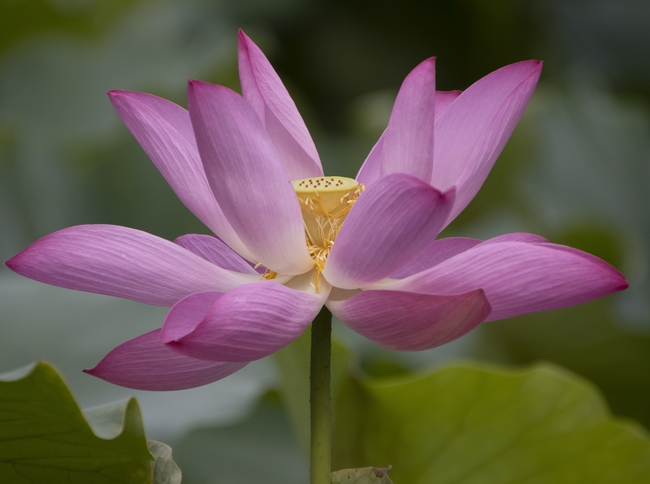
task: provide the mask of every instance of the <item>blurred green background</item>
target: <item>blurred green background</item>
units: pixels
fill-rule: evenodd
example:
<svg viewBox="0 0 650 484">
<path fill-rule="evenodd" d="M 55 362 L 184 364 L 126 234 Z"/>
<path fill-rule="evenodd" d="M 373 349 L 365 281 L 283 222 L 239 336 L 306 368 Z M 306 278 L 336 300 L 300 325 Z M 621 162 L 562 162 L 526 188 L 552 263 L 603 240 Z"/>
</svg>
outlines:
<svg viewBox="0 0 650 484">
<path fill-rule="evenodd" d="M 197 78 L 237 88 L 236 32 L 241 26 L 268 55 L 294 98 L 317 144 L 326 173 L 353 177 L 386 124 L 400 81 L 423 58 L 436 55 L 438 89 L 461 89 L 503 65 L 532 57 L 545 61 L 542 78 L 524 117 L 478 196 L 444 234 L 486 238 L 507 232 L 527 231 L 594 253 L 622 270 L 632 286 L 623 293 L 574 308 L 490 323 L 451 345 L 418 354 L 385 351 L 338 325 L 335 331 L 357 351 L 362 370 L 372 375 L 413 372 L 453 358 L 470 358 L 518 365 L 540 360 L 553 361 L 593 381 L 603 391 L 614 413 L 650 425 L 650 34 L 650 3 L 644 0 L 402 0 L 275 0 L 0 0 L 0 258 L 4 261 L 38 238 L 65 226 L 88 223 L 111 223 L 137 228 L 168 238 L 206 230 L 177 199 L 114 112 L 105 94 L 110 88 L 150 92 L 184 105 L 186 79 Z M 187 483 L 250 482 L 263 475 L 267 482 L 305 482 L 306 463 L 275 392 L 277 376 L 272 360 L 261 361 L 219 383 L 183 393 L 154 394 L 124 390 L 79 373 L 122 341 L 160 325 L 165 309 L 49 287 L 22 278 L 0 267 L 0 373 L 44 357 L 63 370 L 84 407 L 136 394 L 151 436 L 171 443 Z"/>
</svg>

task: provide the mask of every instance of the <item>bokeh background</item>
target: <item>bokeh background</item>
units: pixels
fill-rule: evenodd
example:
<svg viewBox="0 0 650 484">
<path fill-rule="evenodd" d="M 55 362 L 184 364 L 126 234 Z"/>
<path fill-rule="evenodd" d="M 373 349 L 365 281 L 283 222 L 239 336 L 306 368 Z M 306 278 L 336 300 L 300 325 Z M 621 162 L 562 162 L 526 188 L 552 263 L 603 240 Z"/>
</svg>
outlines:
<svg viewBox="0 0 650 484">
<path fill-rule="evenodd" d="M 631 282 L 628 291 L 583 306 L 488 324 L 451 345 L 418 354 L 385 351 L 337 325 L 336 334 L 356 350 L 360 371 L 377 376 L 422 371 L 449 359 L 468 358 L 521 366 L 539 360 L 553 361 L 592 381 L 601 389 L 615 414 L 650 426 L 650 34 L 650 3 L 645 0 L 332 0 L 0 0 L 0 259 L 6 260 L 38 238 L 66 226 L 89 223 L 112 223 L 140 229 L 168 238 L 206 230 L 177 199 L 114 112 L 105 93 L 111 89 L 141 90 L 185 104 L 186 79 L 197 78 L 237 88 L 236 32 L 241 26 L 267 54 L 294 98 L 316 142 L 327 174 L 354 176 L 386 124 L 400 81 L 424 58 L 437 55 L 438 89 L 461 89 L 503 65 L 532 57 L 545 61 L 542 77 L 527 111 L 478 196 L 444 234 L 486 238 L 508 232 L 527 231 L 592 252 L 620 269 Z M 271 358 L 259 362 L 223 381 L 192 391 L 153 394 L 122 389 L 81 374 L 120 342 L 160 325 L 165 309 L 50 287 L 20 277 L 0 267 L 0 373 L 44 358 L 61 368 L 84 408 L 135 394 L 139 398 L 150 437 L 170 443 L 187 483 L 306 482 L 306 460 L 292 430 L 277 390 L 277 373 Z"/>
</svg>

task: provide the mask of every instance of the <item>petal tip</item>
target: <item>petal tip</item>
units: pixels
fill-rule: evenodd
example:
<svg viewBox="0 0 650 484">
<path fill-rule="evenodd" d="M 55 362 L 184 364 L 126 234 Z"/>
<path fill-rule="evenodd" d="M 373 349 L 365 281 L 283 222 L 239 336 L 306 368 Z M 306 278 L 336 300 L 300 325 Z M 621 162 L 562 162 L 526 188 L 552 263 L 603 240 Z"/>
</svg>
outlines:
<svg viewBox="0 0 650 484">
<path fill-rule="evenodd" d="M 23 275 L 21 271 L 25 266 L 25 258 L 29 256 L 30 249 L 39 242 L 37 241 L 32 244 L 17 254 L 12 257 L 4 263 L 9 269 L 18 274 Z"/>
<path fill-rule="evenodd" d="M 16 258 L 19 256 L 17 255 L 4 262 L 5 265 L 10 269 L 15 272 L 16 272 L 16 268 L 15 270 L 16 264 Z"/>
<path fill-rule="evenodd" d="M 192 90 L 202 86 L 202 85 L 207 84 L 206 82 L 195 79 L 188 79 L 188 90 Z"/>
<path fill-rule="evenodd" d="M 238 38 L 239 46 L 241 47 L 246 45 L 250 40 L 250 39 L 247 34 L 242 30 L 244 29 L 239 28 L 238 31 Z"/>
<path fill-rule="evenodd" d="M 615 287 L 614 292 L 618 292 L 627 289 L 630 285 L 627 279 L 617 270 L 617 283 Z"/>
</svg>

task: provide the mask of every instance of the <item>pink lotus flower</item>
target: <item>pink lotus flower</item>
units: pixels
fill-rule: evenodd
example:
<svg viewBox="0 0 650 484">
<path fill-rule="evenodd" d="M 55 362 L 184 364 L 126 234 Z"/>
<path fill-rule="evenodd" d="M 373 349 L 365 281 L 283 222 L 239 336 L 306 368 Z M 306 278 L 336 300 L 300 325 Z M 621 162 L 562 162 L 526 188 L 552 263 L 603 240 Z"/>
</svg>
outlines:
<svg viewBox="0 0 650 484">
<path fill-rule="evenodd" d="M 161 328 L 119 345 L 88 373 L 125 387 L 152 390 L 184 389 L 210 383 L 284 347 L 304 331 L 324 304 L 346 325 L 384 347 L 399 350 L 422 350 L 450 342 L 484 322 L 577 304 L 624 289 L 629 284 L 619 272 L 596 257 L 531 234 L 509 234 L 486 241 L 463 238 L 434 239 L 458 215 L 476 194 L 527 105 L 542 69 L 539 61 L 518 62 L 495 71 L 462 92 L 436 92 L 434 58 L 425 60 L 408 75 L 400 90 L 387 128 L 367 158 L 356 180 L 324 176 L 315 146 L 289 94 L 263 53 L 243 32 L 239 36 L 239 65 L 243 97 L 227 88 L 198 81 L 188 82 L 189 112 L 170 102 L 148 94 L 122 91 L 109 92 L 117 112 L 182 201 L 217 237 L 189 234 L 171 242 L 134 229 L 107 225 L 90 225 L 67 228 L 44 237 L 6 263 L 19 274 L 57 286 L 126 298 L 149 304 L 172 306 Z"/>
</svg>

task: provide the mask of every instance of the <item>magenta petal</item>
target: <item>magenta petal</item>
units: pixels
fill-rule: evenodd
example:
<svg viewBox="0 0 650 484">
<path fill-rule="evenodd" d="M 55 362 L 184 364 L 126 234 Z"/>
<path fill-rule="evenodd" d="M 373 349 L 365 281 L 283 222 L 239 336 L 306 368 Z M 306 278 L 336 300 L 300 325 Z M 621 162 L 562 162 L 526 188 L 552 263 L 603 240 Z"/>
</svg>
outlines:
<svg viewBox="0 0 650 484">
<path fill-rule="evenodd" d="M 312 139 L 292 99 L 275 71 L 263 53 L 241 29 L 239 35 L 239 70 L 243 96 L 255 110 L 262 121 L 282 160 L 291 180 L 323 176 L 323 172 L 318 154 Z"/>
<path fill-rule="evenodd" d="M 189 108 L 199 150 L 211 188 L 221 208 L 243 243 L 264 266 L 280 274 L 297 275 L 307 271 L 314 265 L 306 247 L 301 209 L 290 179 L 280 160 L 278 153 L 253 108 L 238 94 L 227 88 L 197 81 L 191 81 L 188 88 Z"/>
<path fill-rule="evenodd" d="M 190 293 L 208 290 L 227 291 L 243 283 L 259 280 L 259 276 L 242 274 L 220 268 L 175 244 L 142 231 L 112 225 L 87 225 L 67 228 L 53 233 L 37 241 L 7 262 L 8 267 L 21 275 L 52 285 L 84 291 L 126 298 L 149 304 L 170 306 Z"/>
<path fill-rule="evenodd" d="M 405 78 L 396 99 L 388 125 L 383 137 L 381 176 L 391 173 L 405 173 L 417 177 L 426 182 L 430 182 L 433 166 L 434 132 L 434 108 L 436 96 L 435 85 L 435 59 L 431 58 L 422 62 Z"/>
<path fill-rule="evenodd" d="M 221 267 L 230 270 L 247 274 L 258 274 L 249 263 L 217 237 L 199 234 L 189 234 L 179 237 L 173 242 L 208 261 Z"/>
<path fill-rule="evenodd" d="M 161 336 L 161 340 L 165 343 L 172 342 L 190 333 L 201 323 L 218 299 L 219 299 L 226 293 L 217 291 L 206 291 L 189 295 L 178 302 L 172 307 L 166 317 L 162 327 Z"/>
<path fill-rule="evenodd" d="M 248 252 L 226 218 L 214 197 L 210 188 L 199 156 L 189 115 L 185 109 L 171 102 L 149 94 L 125 91 L 110 91 L 109 96 L 118 114 L 182 202 L 208 227 L 242 255 L 249 256 Z"/>
<path fill-rule="evenodd" d="M 430 268 L 481 243 L 481 241 L 476 239 L 460 237 L 450 237 L 436 240 L 425 249 L 416 259 L 402 267 L 390 275 L 391 278 L 402 279 Z"/>
<path fill-rule="evenodd" d="M 387 289 L 430 294 L 456 294 L 483 288 L 492 308 L 488 321 L 507 318 L 526 313 L 556 309 L 589 301 L 626 288 L 628 284 L 624 277 L 610 265 L 591 255 L 572 248 L 552 244 L 512 242 L 491 243 L 487 241 L 420 273 L 401 280 L 385 284 Z"/>
<path fill-rule="evenodd" d="M 381 166 L 383 154 L 383 145 L 386 132 L 384 132 L 371 151 L 363 164 L 356 178 L 357 182 L 365 184 L 368 187 L 381 176 Z M 462 91 L 436 91 L 434 105 L 434 122 L 460 94 Z"/>
<path fill-rule="evenodd" d="M 521 232 L 513 233 L 500 235 L 490 239 L 481 243 L 486 244 L 508 242 L 513 242 L 536 243 L 548 243 L 549 241 L 545 238 L 539 235 Z"/>
<path fill-rule="evenodd" d="M 114 384 L 138 390 L 157 391 L 181 390 L 201 386 L 222 379 L 244 367 L 248 363 L 212 362 L 192 358 L 174 351 L 161 342 L 159 329 L 144 334 L 122 344 L 111 351 L 93 368 L 84 370 L 84 372 Z"/>
<path fill-rule="evenodd" d="M 334 315 L 352 329 L 384 347 L 395 350 L 425 350 L 447 343 L 462 336 L 480 324 L 490 313 L 490 306 L 482 290 L 478 290 L 464 294 L 449 296 L 429 295 L 392 291 L 380 291 L 371 290 L 361 292 L 346 300 L 338 301 L 328 301 L 327 305 Z"/>
<path fill-rule="evenodd" d="M 431 181 L 432 185 L 443 190 L 455 185 L 458 190 L 455 206 L 450 217 L 450 221 L 469 203 L 481 186 L 520 118 L 531 96 L 541 72 L 542 64 L 537 61 L 524 61 L 504 67 L 486 76 L 472 85 L 455 100 L 449 106 L 436 121 L 435 136 L 434 166 Z"/>
<path fill-rule="evenodd" d="M 378 180 L 355 202 L 338 235 L 327 261 L 323 274 L 331 285 L 345 289 L 352 289 L 365 286 L 388 276 L 417 257 L 435 238 L 441 229 L 453 203 L 454 191 L 443 194 L 417 178 L 406 174 L 390 174 Z"/>
<path fill-rule="evenodd" d="M 378 179 L 381 177 L 381 162 L 385 131 L 384 131 L 364 162 L 357 175 L 356 179 L 359 183 L 363 183 L 367 188 Z"/>
<path fill-rule="evenodd" d="M 440 116 L 449 106 L 463 91 L 457 90 L 452 91 L 436 91 L 435 104 L 435 118 L 436 122 Z"/>
<path fill-rule="evenodd" d="M 217 361 L 249 361 L 262 358 L 282 348 L 302 334 L 321 309 L 328 294 L 312 294 L 296 290 L 271 282 L 259 282 L 239 287 L 219 297 L 202 319 L 196 324 L 198 311 L 192 308 L 191 304 L 178 303 L 178 312 L 173 308 L 163 327 L 162 340 L 176 350 L 186 355 L 202 359 Z"/>
</svg>

